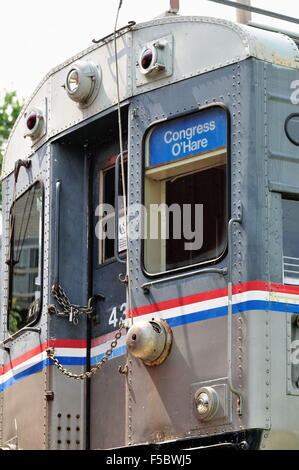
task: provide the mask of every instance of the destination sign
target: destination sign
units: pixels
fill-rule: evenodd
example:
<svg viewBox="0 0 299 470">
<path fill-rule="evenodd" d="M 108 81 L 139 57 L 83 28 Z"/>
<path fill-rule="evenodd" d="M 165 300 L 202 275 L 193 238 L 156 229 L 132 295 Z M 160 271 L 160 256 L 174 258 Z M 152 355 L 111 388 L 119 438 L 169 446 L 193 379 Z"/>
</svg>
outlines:
<svg viewBox="0 0 299 470">
<path fill-rule="evenodd" d="M 159 124 L 153 130 L 149 139 L 149 166 L 159 165 L 167 163 L 173 160 L 196 155 L 222 147 L 227 145 L 227 116 L 225 110 L 219 107 L 215 107 L 198 113 L 186 116 Z"/>
</svg>

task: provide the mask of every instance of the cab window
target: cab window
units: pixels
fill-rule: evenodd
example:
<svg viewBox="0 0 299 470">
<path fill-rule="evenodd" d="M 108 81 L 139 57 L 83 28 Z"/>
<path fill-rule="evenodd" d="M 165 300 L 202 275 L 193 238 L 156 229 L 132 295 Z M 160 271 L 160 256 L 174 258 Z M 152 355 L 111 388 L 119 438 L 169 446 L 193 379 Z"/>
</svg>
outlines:
<svg viewBox="0 0 299 470">
<path fill-rule="evenodd" d="M 39 315 L 41 308 L 42 272 L 42 222 L 43 200 L 43 191 L 41 183 L 37 182 L 20 197 L 17 199 L 12 208 L 11 215 L 12 237 L 11 241 L 9 265 L 10 267 L 10 290 L 8 316 L 8 329 L 11 334 L 15 333 L 22 328 L 34 322 Z"/>
<path fill-rule="evenodd" d="M 226 249 L 227 243 L 227 113 L 222 107 L 213 107 L 184 117 L 163 122 L 151 128 L 146 137 L 145 146 L 144 201 L 144 245 L 143 256 L 145 272 L 152 275 L 191 266 L 214 262 L 220 259 Z"/>
<path fill-rule="evenodd" d="M 283 240 L 283 276 L 284 284 L 299 285 L 299 252 L 298 243 L 299 221 L 299 200 L 284 199 L 283 197 L 282 202 Z"/>
</svg>

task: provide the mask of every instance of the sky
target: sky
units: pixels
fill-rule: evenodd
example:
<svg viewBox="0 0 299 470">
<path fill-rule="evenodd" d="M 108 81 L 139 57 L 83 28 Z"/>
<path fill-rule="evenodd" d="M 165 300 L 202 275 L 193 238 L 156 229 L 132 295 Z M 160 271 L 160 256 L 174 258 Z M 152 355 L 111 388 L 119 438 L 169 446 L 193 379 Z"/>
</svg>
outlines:
<svg viewBox="0 0 299 470">
<path fill-rule="evenodd" d="M 53 68 L 72 56 L 90 46 L 93 38 L 98 39 L 113 32 L 119 0 L 85 0 L 81 3 L 77 0 L 52 0 L 47 2 L 39 0 L 31 0 L 27 3 L 23 0 L 1 0 L 0 8 L 0 101 L 4 89 L 11 90 L 15 89 L 20 98 L 28 99 L 44 76 Z M 123 0 L 118 23 L 119 27 L 126 25 L 131 20 L 141 22 L 150 20 L 166 11 L 169 7 L 171 0 Z M 235 20 L 235 9 L 213 3 L 207 0 L 180 0 L 180 15 L 209 16 L 227 19 Z M 299 18 L 299 0 L 253 0 L 251 5 Z M 278 24 L 283 28 L 299 32 L 299 26 L 258 15 L 253 15 L 253 21 L 271 25 Z"/>
</svg>

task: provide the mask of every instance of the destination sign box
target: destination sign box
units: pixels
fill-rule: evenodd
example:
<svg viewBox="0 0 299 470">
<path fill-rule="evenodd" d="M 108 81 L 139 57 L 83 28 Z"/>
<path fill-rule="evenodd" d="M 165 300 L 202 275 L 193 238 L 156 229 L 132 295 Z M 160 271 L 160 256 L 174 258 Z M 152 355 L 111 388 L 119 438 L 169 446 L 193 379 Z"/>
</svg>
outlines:
<svg viewBox="0 0 299 470">
<path fill-rule="evenodd" d="M 149 166 L 161 165 L 181 158 L 193 156 L 222 147 L 227 145 L 227 116 L 225 110 L 219 107 L 215 107 L 210 109 L 169 121 L 165 121 L 154 128 L 149 139 Z"/>
</svg>

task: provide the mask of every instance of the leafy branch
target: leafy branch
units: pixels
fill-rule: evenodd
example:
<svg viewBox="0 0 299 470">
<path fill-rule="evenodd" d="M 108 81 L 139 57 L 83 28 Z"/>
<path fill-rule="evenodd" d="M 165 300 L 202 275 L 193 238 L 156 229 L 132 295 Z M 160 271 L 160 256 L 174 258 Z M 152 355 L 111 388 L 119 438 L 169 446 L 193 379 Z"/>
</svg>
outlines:
<svg viewBox="0 0 299 470">
<path fill-rule="evenodd" d="M 9 135 L 20 112 L 23 106 L 24 101 L 18 99 L 16 91 L 8 91 L 4 90 L 6 91 L 0 92 L 0 170 L 2 170 L 2 164 L 6 145 Z M 0 206 L 2 201 L 2 190 L 0 187 Z"/>
</svg>

